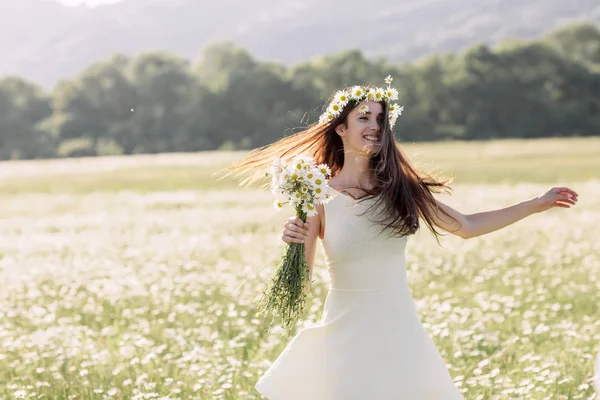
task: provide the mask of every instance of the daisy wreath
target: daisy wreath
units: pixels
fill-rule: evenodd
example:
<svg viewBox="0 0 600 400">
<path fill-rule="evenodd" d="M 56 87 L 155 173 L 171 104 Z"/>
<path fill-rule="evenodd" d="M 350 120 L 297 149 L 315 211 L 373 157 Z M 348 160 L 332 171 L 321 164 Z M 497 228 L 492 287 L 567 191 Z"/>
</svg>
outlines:
<svg viewBox="0 0 600 400">
<path fill-rule="evenodd" d="M 402 113 L 404 107 L 392 102 L 398 99 L 398 91 L 390 86 L 393 79 L 391 76 L 385 77 L 386 88 L 379 87 L 367 89 L 361 86 L 353 86 L 352 88 L 336 92 L 331 102 L 324 113 L 320 116 L 319 123 L 326 123 L 337 117 L 351 100 L 356 106 L 362 101 L 370 101 L 379 102 L 384 101 L 388 107 L 388 113 L 390 128 L 393 128 L 397 119 Z M 359 107 L 359 113 L 365 113 L 369 111 L 367 104 Z"/>
</svg>

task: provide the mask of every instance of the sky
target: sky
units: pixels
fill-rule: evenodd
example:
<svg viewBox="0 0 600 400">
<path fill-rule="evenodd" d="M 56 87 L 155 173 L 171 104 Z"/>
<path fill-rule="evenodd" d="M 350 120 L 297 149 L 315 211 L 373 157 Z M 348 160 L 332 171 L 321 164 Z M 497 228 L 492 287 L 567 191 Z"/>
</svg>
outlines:
<svg viewBox="0 0 600 400">
<path fill-rule="evenodd" d="M 122 0 L 56 0 L 59 2 L 66 5 L 71 6 L 75 6 L 79 5 L 84 4 L 91 6 L 96 6 L 101 4 L 114 3 Z"/>
</svg>

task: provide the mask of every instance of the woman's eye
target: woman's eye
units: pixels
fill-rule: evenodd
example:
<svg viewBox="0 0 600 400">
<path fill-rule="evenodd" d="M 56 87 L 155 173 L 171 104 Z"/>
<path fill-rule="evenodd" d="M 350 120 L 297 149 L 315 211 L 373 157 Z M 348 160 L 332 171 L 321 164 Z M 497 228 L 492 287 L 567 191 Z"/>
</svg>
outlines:
<svg viewBox="0 0 600 400">
<path fill-rule="evenodd" d="M 361 117 L 358 119 L 363 120 L 368 120 L 368 118 L 366 117 Z"/>
</svg>

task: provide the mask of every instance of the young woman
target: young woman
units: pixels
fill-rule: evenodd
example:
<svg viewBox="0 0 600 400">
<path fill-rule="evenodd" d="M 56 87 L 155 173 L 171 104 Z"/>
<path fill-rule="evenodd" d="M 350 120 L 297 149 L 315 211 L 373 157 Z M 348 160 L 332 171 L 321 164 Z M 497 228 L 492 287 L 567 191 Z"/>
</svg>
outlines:
<svg viewBox="0 0 600 400">
<path fill-rule="evenodd" d="M 231 169 L 239 172 L 250 171 L 255 172 L 245 183 L 258 180 L 275 157 L 290 158 L 299 153 L 309 153 L 319 163 L 326 163 L 331 169 L 332 200 L 317 207 L 317 214 L 308 218 L 305 224 L 299 217 L 290 217 L 284 225 L 282 241 L 305 243 L 306 259 L 312 277 L 317 237 L 323 246 L 330 282 L 321 320 L 299 331 L 254 387 L 269 400 L 377 400 L 381 399 L 440 400 L 463 400 L 451 377 L 438 350 L 419 319 L 407 280 L 405 261 L 405 249 L 408 237 L 419 229 L 421 218 L 438 238 L 438 228 L 467 239 L 498 230 L 535 213 L 558 207 L 568 208 L 577 202 L 577 193 L 565 187 L 555 187 L 541 195 L 506 208 L 473 214 L 464 214 L 436 200 L 431 193 L 449 190 L 449 181 L 439 181 L 416 170 L 401 150 L 392 130 L 401 109 L 391 102 L 398 96 L 387 77 L 388 88 L 351 87 L 337 92 L 319 122 L 305 130 L 254 151 Z"/>
</svg>

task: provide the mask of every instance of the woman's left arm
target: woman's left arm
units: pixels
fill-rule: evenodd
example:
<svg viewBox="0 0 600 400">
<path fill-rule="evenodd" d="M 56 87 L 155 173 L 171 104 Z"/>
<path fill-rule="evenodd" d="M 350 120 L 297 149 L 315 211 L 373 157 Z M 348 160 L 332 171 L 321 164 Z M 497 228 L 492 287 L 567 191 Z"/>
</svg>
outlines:
<svg viewBox="0 0 600 400">
<path fill-rule="evenodd" d="M 436 200 L 439 208 L 443 209 L 456 220 L 460 223 L 460 225 L 455 221 L 450 219 L 441 213 L 433 213 L 433 220 L 436 225 L 448 232 L 466 239 L 475 237 L 489 233 L 498 230 L 514 223 L 532 214 L 542 212 L 554 207 L 570 208 L 572 204 L 575 205 L 578 199 L 578 194 L 572 190 L 566 187 L 554 187 L 546 192 L 536 197 L 505 208 L 471 214 L 463 214 L 441 202 Z"/>
</svg>

